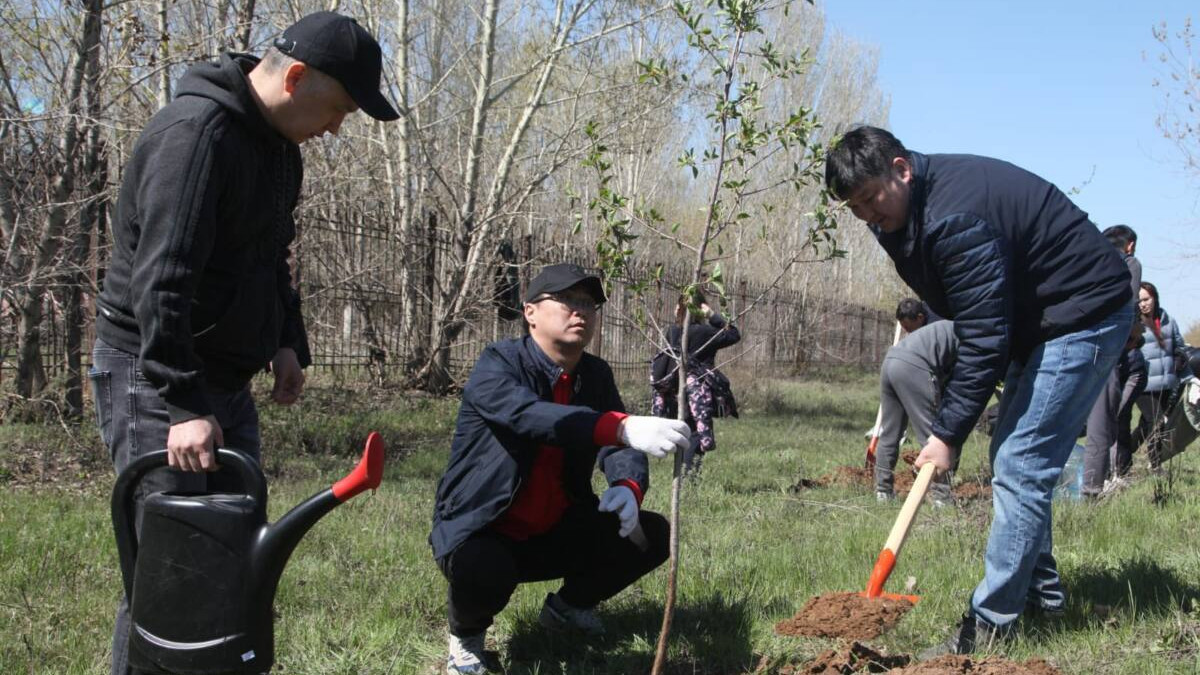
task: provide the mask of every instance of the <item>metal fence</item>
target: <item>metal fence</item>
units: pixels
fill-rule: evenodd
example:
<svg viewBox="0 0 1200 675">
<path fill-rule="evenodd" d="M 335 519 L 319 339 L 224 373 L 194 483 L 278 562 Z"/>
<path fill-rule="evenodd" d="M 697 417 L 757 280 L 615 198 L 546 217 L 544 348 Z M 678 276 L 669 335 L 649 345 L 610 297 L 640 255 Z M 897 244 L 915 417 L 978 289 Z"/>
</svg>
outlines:
<svg viewBox="0 0 1200 675">
<path fill-rule="evenodd" d="M 315 250 L 324 255 L 335 248 L 327 239 L 322 244 L 310 227 L 297 261 L 316 367 L 331 369 L 365 369 L 388 376 L 401 375 L 405 365 L 393 356 L 411 352 L 411 340 L 429 340 L 425 333 L 407 336 L 400 330 L 402 307 L 401 274 L 437 278 L 450 256 L 450 241 L 433 227 L 425 240 L 389 247 L 389 234 L 358 233 L 359 268 L 329 275 L 327 263 L 319 262 L 318 274 L 313 272 Z M 757 372 L 787 372 L 813 365 L 847 365 L 868 368 L 877 367 L 891 343 L 894 321 L 889 312 L 842 303 L 817 291 L 805 293 L 734 279 L 726 281 L 725 314 L 735 315 L 744 340 L 719 356 Z M 606 359 L 620 375 L 645 374 L 665 322 L 672 320 L 678 291 L 690 280 L 683 264 L 666 260 L 638 263 L 620 278 L 613 279 L 603 318 L 589 351 Z M 595 253 L 565 236 L 537 234 L 497 242 L 487 286 L 496 291 L 494 280 L 507 280 L 520 295 L 543 264 L 573 262 L 592 269 L 596 264 Z M 451 348 L 451 365 L 456 375 L 464 374 L 487 343 L 522 333 L 520 318 L 505 319 L 503 292 L 475 299 L 466 327 Z M 433 312 L 431 299 L 421 294 L 410 311 Z M 639 297 L 630 289 L 640 281 L 649 289 Z"/>
<path fill-rule="evenodd" d="M 431 226 L 421 241 L 399 242 L 395 234 L 382 227 L 333 225 L 309 221 L 298 241 L 292 263 L 304 303 L 304 311 L 316 369 L 334 372 L 345 378 L 372 377 L 402 382 L 410 366 L 399 355 L 410 354 L 413 340 L 431 341 L 427 332 L 403 335 L 401 317 L 406 310 L 426 317 L 434 310 L 429 291 L 453 262 L 447 232 Z M 841 365 L 875 368 L 891 343 L 893 320 L 887 311 L 845 304 L 829 296 L 837 290 L 818 288 L 806 293 L 736 279 L 726 279 L 725 314 L 735 314 L 744 340 L 720 355 L 721 361 L 737 360 L 740 368 L 763 373 L 786 373 L 813 365 Z M 644 376 L 656 347 L 657 327 L 671 320 L 678 291 L 689 279 L 683 264 L 677 261 L 642 261 L 613 283 L 591 351 L 607 360 L 622 377 Z M 493 280 L 507 280 L 521 294 L 542 264 L 570 261 L 589 268 L 595 265 L 594 253 L 569 236 L 538 234 L 497 242 L 486 286 L 495 291 Z M 479 297 L 471 304 L 466 327 L 452 346 L 450 363 L 456 377 L 465 373 L 488 342 L 521 334 L 521 320 L 504 319 L 499 297 Z M 47 294 L 41 337 L 43 363 L 49 382 L 66 372 L 65 320 L 57 293 Z M 421 281 L 425 289 L 407 309 L 400 290 L 404 274 Z M 9 379 L 15 366 L 15 352 L 0 358 L 0 384 Z M 84 347 L 90 349 L 93 333 L 91 299 L 87 298 Z M 6 336 L 15 337 L 16 315 L 5 311 L 0 318 Z M 635 298 L 630 286 L 653 279 L 644 295 Z M 15 341 L 5 340 L 5 351 L 15 350 Z"/>
</svg>

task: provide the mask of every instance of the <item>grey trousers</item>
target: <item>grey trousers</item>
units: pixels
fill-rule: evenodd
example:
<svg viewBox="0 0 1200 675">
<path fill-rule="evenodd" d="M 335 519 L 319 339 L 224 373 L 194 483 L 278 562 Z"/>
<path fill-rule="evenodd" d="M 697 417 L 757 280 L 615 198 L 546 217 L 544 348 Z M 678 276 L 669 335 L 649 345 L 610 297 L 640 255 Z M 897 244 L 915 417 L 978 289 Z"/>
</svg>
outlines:
<svg viewBox="0 0 1200 675">
<path fill-rule="evenodd" d="M 1130 428 L 1133 405 L 1139 394 L 1138 387 L 1144 387 L 1144 378 L 1131 377 L 1122 383 L 1118 368 L 1114 368 L 1106 381 L 1105 386 L 1088 416 L 1082 494 L 1096 496 L 1102 491 L 1104 481 L 1111 476 L 1123 476 L 1129 472 L 1134 447 Z"/>
<path fill-rule="evenodd" d="M 165 404 L 137 367 L 137 357 L 97 340 L 93 350 L 93 366 L 89 374 L 97 412 L 97 421 L 102 440 L 109 450 L 115 471 L 119 473 L 141 455 L 165 448 L 170 424 Z M 235 392 L 205 392 L 221 428 L 226 447 L 238 449 L 259 460 L 261 447 L 257 411 L 248 388 Z M 146 495 L 167 490 L 197 492 L 238 490 L 235 480 L 224 473 L 190 473 L 164 468 L 146 473 L 135 495 L 137 524 L 140 531 L 141 501 Z M 112 675 L 134 675 L 141 672 L 128 666 L 128 642 L 131 623 L 127 598 L 122 598 L 117 611 L 112 647 Z"/>
<path fill-rule="evenodd" d="M 879 441 L 876 449 L 875 488 L 877 492 L 893 493 L 894 473 L 899 454 L 899 445 L 907 425 L 912 425 L 918 445 L 923 447 L 932 433 L 932 426 L 940 399 L 940 386 L 935 375 L 928 370 L 896 358 L 885 358 L 881 370 L 881 408 L 882 412 Z M 935 499 L 949 499 L 951 472 L 938 477 L 930 486 L 930 496 Z M 957 457 L 953 467 L 957 469 Z"/>
</svg>

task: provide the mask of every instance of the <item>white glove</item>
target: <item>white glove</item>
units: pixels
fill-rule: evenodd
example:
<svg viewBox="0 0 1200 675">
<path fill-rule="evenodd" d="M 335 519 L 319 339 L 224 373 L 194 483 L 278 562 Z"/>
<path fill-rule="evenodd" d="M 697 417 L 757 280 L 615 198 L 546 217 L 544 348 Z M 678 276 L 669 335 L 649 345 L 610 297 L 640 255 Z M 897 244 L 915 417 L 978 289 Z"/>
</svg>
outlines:
<svg viewBox="0 0 1200 675">
<path fill-rule="evenodd" d="M 639 509 L 635 495 L 629 487 L 622 485 L 616 485 L 607 489 L 602 496 L 599 503 L 598 510 L 602 512 L 615 512 L 619 516 L 620 522 L 619 535 L 627 538 L 639 523 L 638 513 Z"/>
<path fill-rule="evenodd" d="M 631 416 L 624 419 L 620 426 L 619 437 L 623 444 L 657 458 L 661 458 L 672 452 L 685 449 L 688 445 L 691 431 L 684 421 L 647 416 Z"/>
</svg>

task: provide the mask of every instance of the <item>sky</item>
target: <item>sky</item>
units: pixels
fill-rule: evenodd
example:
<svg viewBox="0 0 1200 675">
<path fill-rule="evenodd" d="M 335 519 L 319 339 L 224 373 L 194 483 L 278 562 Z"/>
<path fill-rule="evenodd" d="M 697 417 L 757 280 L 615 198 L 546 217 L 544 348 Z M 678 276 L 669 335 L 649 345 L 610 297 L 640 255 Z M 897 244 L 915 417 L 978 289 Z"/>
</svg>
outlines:
<svg viewBox="0 0 1200 675">
<path fill-rule="evenodd" d="M 1156 58 L 1162 51 L 1151 32 L 1161 21 L 1178 28 L 1189 14 L 1200 25 L 1200 3 L 1195 0 L 907 0 L 816 0 L 827 16 L 828 28 L 880 50 L 880 87 L 891 99 L 889 129 L 909 148 L 921 152 L 970 153 L 1005 159 L 1047 179 L 1065 191 L 1080 189 L 1072 198 L 1101 229 L 1124 222 L 1138 233 L 1137 255 L 1144 267 L 1143 279 L 1157 285 L 1163 306 L 1184 332 L 1200 319 L 1200 175 L 1187 176 L 1179 150 L 1154 125 L 1165 98 L 1152 82 L 1164 71 Z"/>
</svg>

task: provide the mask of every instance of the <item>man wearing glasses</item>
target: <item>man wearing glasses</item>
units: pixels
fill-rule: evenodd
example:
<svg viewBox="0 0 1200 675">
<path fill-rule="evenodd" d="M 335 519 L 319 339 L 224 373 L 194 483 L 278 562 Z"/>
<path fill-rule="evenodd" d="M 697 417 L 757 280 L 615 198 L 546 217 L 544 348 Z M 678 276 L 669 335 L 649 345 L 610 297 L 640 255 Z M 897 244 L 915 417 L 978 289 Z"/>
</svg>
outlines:
<svg viewBox="0 0 1200 675">
<path fill-rule="evenodd" d="M 530 334 L 489 345 L 481 355 L 465 387 L 447 468 L 438 484 L 430 541 L 435 559 L 448 581 L 449 651 L 446 673 L 490 673 L 484 653 L 485 632 L 520 583 L 563 578 L 561 590 L 547 595 L 539 619 L 544 626 L 595 636 L 605 629 L 593 609 L 663 563 L 668 557 L 669 524 L 660 514 L 639 510 L 649 483 L 647 455 L 662 457 L 688 446 L 690 431 L 682 421 L 627 415 L 607 362 L 584 351 L 599 324 L 599 309 L 606 299 L 600 279 L 572 263 L 546 266 L 530 283 L 522 312 Z M 590 487 L 593 465 L 604 473 L 608 487 L 599 499 Z"/>
</svg>

